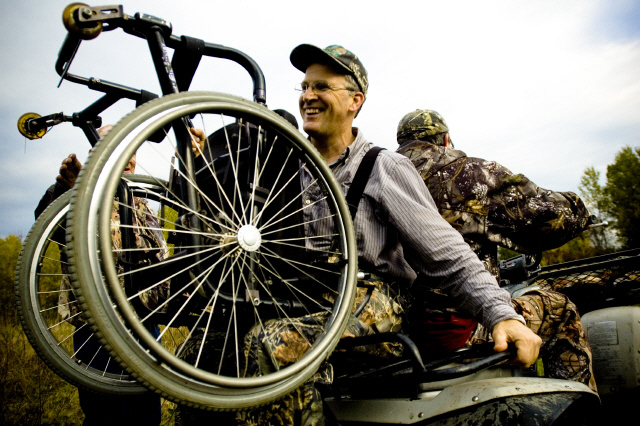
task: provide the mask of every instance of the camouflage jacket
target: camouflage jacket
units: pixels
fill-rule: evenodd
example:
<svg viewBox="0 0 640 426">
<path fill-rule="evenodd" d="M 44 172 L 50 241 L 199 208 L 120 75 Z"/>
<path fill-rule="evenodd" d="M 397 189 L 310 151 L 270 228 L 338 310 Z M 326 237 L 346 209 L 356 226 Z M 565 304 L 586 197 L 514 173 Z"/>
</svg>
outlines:
<svg viewBox="0 0 640 426">
<path fill-rule="evenodd" d="M 573 192 L 555 192 L 540 188 L 521 174 L 514 174 L 498 163 L 477 158 L 467 157 L 464 152 L 419 141 L 411 141 L 402 145 L 397 151 L 410 159 L 424 180 L 441 214 L 464 238 L 492 274 L 498 278 L 497 245 L 521 252 L 530 254 L 559 247 L 581 233 L 590 222 L 590 214 L 581 199 Z"/>
<path fill-rule="evenodd" d="M 145 249 L 143 252 L 145 256 L 153 256 L 159 260 L 165 259 L 168 255 L 168 249 L 159 224 L 154 214 L 144 198 L 134 197 L 132 202 L 135 243 L 136 247 Z M 58 302 L 58 313 L 62 319 L 77 327 L 82 326 L 85 322 L 78 304 L 73 293 L 66 259 L 67 255 L 65 247 L 61 243 L 60 248 L 61 260 L 60 264 L 62 277 Z M 116 198 L 113 203 L 111 223 L 111 235 L 114 259 L 117 264 L 118 272 L 122 273 L 123 269 L 118 260 L 118 255 L 121 251 L 122 245 L 119 227 L 120 219 L 118 211 L 119 205 Z M 163 283 L 140 295 L 143 305 L 151 310 L 159 306 L 162 301 L 167 299 L 169 294 L 169 282 Z M 51 186 L 42 198 L 35 212 L 36 219 L 47 206 L 67 190 L 57 184 Z"/>
</svg>

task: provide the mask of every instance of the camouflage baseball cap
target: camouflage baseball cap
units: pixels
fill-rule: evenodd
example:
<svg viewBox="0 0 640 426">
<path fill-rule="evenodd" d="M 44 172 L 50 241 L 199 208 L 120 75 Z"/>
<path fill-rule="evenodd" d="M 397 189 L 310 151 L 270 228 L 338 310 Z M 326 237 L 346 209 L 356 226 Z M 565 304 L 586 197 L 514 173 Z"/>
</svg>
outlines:
<svg viewBox="0 0 640 426">
<path fill-rule="evenodd" d="M 368 88 L 368 79 L 366 70 L 361 62 L 355 54 L 341 46 L 337 45 L 332 45 L 322 49 L 310 44 L 302 44 L 293 49 L 290 56 L 291 63 L 300 71 L 305 72 L 309 65 L 319 63 L 336 66 L 338 70 L 342 71 L 354 77 L 360 89 L 366 97 Z"/>
<path fill-rule="evenodd" d="M 420 140 L 426 136 L 432 136 L 437 134 L 449 132 L 449 129 L 443 117 L 436 111 L 426 109 L 422 111 L 418 109 L 405 115 L 399 123 L 397 130 L 397 140 L 399 144 L 411 140 Z"/>
</svg>

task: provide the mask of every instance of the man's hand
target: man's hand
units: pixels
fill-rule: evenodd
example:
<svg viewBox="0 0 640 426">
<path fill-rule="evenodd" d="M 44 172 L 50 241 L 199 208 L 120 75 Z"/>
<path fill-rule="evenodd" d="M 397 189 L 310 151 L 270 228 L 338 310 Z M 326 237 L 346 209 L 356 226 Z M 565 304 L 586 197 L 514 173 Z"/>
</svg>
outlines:
<svg viewBox="0 0 640 426">
<path fill-rule="evenodd" d="M 70 189 L 74 186 L 82 165 L 76 157 L 77 156 L 73 153 L 63 160 L 59 171 L 59 175 L 56 177 L 56 181 L 62 185 Z"/>
<path fill-rule="evenodd" d="M 499 322 L 495 325 L 492 332 L 493 339 L 495 344 L 494 349 L 495 352 L 501 352 L 507 350 L 509 343 L 514 343 L 517 349 L 517 363 L 521 364 L 526 368 L 530 367 L 536 360 L 539 356 L 539 352 L 542 342 L 541 338 L 534 333 L 519 321 L 515 319 L 510 319 Z"/>
<path fill-rule="evenodd" d="M 202 129 L 190 128 L 192 143 L 192 150 L 196 157 L 202 154 L 207 139 Z"/>
</svg>

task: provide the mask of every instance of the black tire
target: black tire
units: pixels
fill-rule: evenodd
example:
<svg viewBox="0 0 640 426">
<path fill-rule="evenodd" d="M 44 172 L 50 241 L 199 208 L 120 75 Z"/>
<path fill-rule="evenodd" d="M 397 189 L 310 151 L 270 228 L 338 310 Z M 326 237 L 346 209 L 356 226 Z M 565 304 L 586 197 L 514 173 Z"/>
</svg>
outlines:
<svg viewBox="0 0 640 426">
<path fill-rule="evenodd" d="M 120 372 L 115 374 L 106 372 L 104 368 L 89 359 L 81 359 L 74 349 L 73 338 L 78 329 L 63 319 L 59 313 L 59 294 L 65 290 L 61 290 L 61 278 L 67 274 L 64 267 L 64 229 L 71 193 L 67 192 L 52 203 L 39 217 L 30 230 L 22 247 L 16 270 L 15 288 L 16 302 L 22 327 L 30 343 L 40 358 L 56 373 L 65 380 L 77 386 L 88 390 L 102 393 L 124 395 L 139 395 L 149 391 L 141 385 L 121 367 L 114 367 L 112 363 L 110 370 Z M 109 357 L 108 351 L 99 349 L 90 356 Z M 91 336 L 90 327 L 78 324 L 81 333 Z"/>
<path fill-rule="evenodd" d="M 82 171 L 71 202 L 68 240 L 73 284 L 81 304 L 108 348 L 141 383 L 175 401 L 197 407 L 220 410 L 244 409 L 265 404 L 288 393 L 308 379 L 333 350 L 346 326 L 354 300 L 357 275 L 357 249 L 350 214 L 341 189 L 320 154 L 296 129 L 278 115 L 255 103 L 229 95 L 194 92 L 166 96 L 141 106 L 118 123 L 97 145 Z M 111 208 L 124 167 L 137 151 L 137 171 L 174 182 L 157 197 L 181 216 L 177 221 L 157 219 L 176 228 L 168 232 L 177 236 L 173 255 L 155 264 L 119 274 L 111 247 Z M 324 322 L 318 337 L 304 342 L 310 349 L 294 362 L 269 374 L 246 378 L 242 372 L 243 337 L 253 326 L 274 318 L 290 319 L 311 314 L 322 316 Z M 197 165 L 190 167 L 186 148 L 191 143 L 182 126 L 186 117 L 197 118 L 207 132 L 216 129 Z M 299 220 L 310 197 L 301 188 L 300 174 L 312 177 L 312 189 L 322 196 L 327 215 L 308 225 Z M 171 281 L 171 294 L 165 305 L 151 313 L 138 301 L 147 290 Z M 147 331 L 158 323 L 164 333 L 174 333 L 180 324 L 185 341 L 170 349 L 162 333 L 158 340 Z M 327 222 L 333 231 L 328 235 L 309 235 L 303 228 Z M 176 142 L 169 135 L 160 143 L 152 142 L 172 125 Z M 170 173 L 172 161 L 169 157 L 177 151 L 179 172 Z M 166 153 L 145 161 L 154 151 Z M 140 256 L 142 251 L 132 247 L 129 251 Z"/>
</svg>

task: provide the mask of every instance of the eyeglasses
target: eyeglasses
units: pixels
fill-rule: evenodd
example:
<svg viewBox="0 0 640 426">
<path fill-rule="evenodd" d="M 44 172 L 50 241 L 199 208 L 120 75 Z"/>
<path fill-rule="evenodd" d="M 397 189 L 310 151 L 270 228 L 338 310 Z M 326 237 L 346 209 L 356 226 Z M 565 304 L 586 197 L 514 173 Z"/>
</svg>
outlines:
<svg viewBox="0 0 640 426">
<path fill-rule="evenodd" d="M 342 88 L 334 87 L 323 81 L 316 81 L 310 84 L 308 83 L 300 83 L 295 86 L 295 90 L 301 92 L 303 95 L 310 88 L 317 95 L 318 95 L 332 91 L 336 91 L 345 90 L 354 92 L 354 90 L 349 88 L 343 87 Z"/>
</svg>

